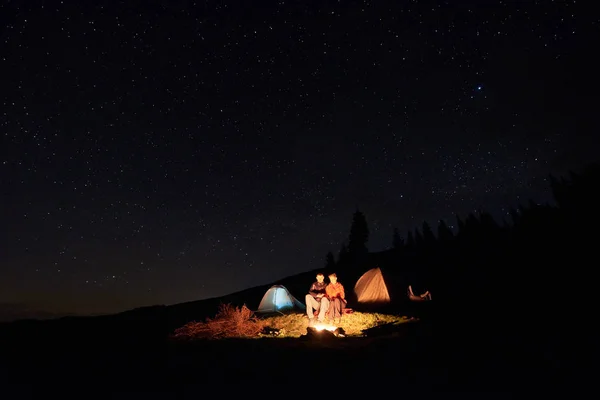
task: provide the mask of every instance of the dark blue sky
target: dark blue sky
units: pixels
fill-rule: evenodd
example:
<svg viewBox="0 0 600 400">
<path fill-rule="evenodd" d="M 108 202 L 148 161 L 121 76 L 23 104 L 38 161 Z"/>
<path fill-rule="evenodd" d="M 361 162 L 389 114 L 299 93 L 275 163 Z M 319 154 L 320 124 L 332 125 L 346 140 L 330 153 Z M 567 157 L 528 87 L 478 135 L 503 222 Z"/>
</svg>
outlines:
<svg viewBox="0 0 600 400">
<path fill-rule="evenodd" d="M 483 208 L 501 219 L 512 205 L 532 199 L 548 200 L 548 174 L 565 172 L 595 158 L 597 78 L 598 19 L 573 1 L 547 2 L 452 2 L 344 1 L 336 2 L 264 1 L 259 8 L 249 2 L 135 1 L 4 1 L 0 10 L 0 195 L 0 302 L 49 311 L 86 313 L 119 311 L 143 305 L 170 304 L 222 295 L 323 266 L 327 250 L 337 253 L 348 235 L 353 212 L 358 208 L 366 215 L 371 232 L 369 247 L 374 252 L 391 246 L 394 226 L 404 232 L 443 219 L 453 225 L 455 216 Z"/>
</svg>

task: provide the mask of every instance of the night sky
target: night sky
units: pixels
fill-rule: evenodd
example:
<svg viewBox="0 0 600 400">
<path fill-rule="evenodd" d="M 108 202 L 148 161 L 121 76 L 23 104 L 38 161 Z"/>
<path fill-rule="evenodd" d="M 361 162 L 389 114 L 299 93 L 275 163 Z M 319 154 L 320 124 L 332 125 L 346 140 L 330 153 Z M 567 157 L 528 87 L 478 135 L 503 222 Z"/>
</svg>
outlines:
<svg viewBox="0 0 600 400">
<path fill-rule="evenodd" d="M 354 210 L 364 212 L 370 229 L 369 250 L 378 252 L 391 246 L 394 226 L 404 232 L 442 219 L 453 225 L 456 217 L 482 208 L 500 219 L 518 202 L 549 200 L 548 173 L 560 174 L 595 159 L 594 139 L 597 134 L 599 19 L 575 1 L 474 1 L 460 2 L 366 1 L 35 1 L 3 1 L 0 13 L 0 303 L 60 313 L 106 313 L 157 304 L 169 304 L 220 296 L 323 266 L 328 250 L 336 255 L 348 236 Z"/>
</svg>

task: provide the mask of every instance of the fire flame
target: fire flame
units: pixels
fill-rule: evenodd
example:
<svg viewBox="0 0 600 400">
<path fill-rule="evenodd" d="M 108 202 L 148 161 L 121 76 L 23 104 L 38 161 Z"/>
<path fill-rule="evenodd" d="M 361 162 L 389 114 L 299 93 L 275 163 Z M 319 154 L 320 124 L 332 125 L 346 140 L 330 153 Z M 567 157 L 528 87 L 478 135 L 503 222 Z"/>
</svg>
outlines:
<svg viewBox="0 0 600 400">
<path fill-rule="evenodd" d="M 334 331 L 338 328 L 337 327 L 332 325 L 324 324 L 316 324 L 314 327 L 317 331 L 326 330 L 333 332 Z"/>
</svg>

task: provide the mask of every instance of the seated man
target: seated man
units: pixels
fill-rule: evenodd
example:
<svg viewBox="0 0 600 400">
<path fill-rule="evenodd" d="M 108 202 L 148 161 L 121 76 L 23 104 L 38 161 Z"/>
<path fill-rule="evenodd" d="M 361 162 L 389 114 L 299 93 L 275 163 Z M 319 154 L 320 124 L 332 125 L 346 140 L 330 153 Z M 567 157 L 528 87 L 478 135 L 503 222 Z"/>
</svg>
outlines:
<svg viewBox="0 0 600 400">
<path fill-rule="evenodd" d="M 326 287 L 327 285 L 324 281 L 324 274 L 319 272 L 316 276 L 316 281 L 311 286 L 308 293 L 305 298 L 306 310 L 310 326 L 314 321 L 314 311 L 319 311 L 318 318 L 318 322 L 324 322 L 325 316 L 329 307 L 329 301 L 326 297 Z"/>
<path fill-rule="evenodd" d="M 329 275 L 330 283 L 327 285 L 326 290 L 327 297 L 329 300 L 329 309 L 328 318 L 333 318 L 333 324 L 340 323 L 344 310 L 346 303 L 344 287 L 342 284 L 337 281 L 337 275 L 333 273 Z"/>
</svg>

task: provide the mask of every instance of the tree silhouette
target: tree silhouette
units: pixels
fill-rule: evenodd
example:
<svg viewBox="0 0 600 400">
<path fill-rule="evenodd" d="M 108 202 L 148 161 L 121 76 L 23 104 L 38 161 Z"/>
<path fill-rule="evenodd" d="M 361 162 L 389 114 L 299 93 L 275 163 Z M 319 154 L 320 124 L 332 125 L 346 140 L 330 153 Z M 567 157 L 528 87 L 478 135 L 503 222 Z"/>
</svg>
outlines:
<svg viewBox="0 0 600 400">
<path fill-rule="evenodd" d="M 450 240 L 453 236 L 453 234 L 451 230 L 445 222 L 444 220 L 440 220 L 438 224 L 438 239 L 443 242 Z"/>
<path fill-rule="evenodd" d="M 410 248 L 414 248 L 416 244 L 412 231 L 410 231 L 407 233 L 407 237 L 406 246 Z"/>
<path fill-rule="evenodd" d="M 519 212 L 515 209 L 512 206 L 509 211 L 510 217 L 511 215 L 512 224 L 516 226 L 517 225 L 519 224 L 520 219 Z"/>
<path fill-rule="evenodd" d="M 470 212 L 467 217 L 465 221 L 465 228 L 471 232 L 475 231 L 480 224 L 480 222 L 476 215 L 472 212 Z"/>
<path fill-rule="evenodd" d="M 479 220 L 481 225 L 484 230 L 488 231 L 492 231 L 496 230 L 500 227 L 499 226 L 496 222 L 491 214 L 487 212 L 480 212 L 479 216 Z"/>
<path fill-rule="evenodd" d="M 529 199 L 528 201 L 529 207 L 530 209 L 534 209 L 540 206 L 539 204 L 532 199 Z"/>
<path fill-rule="evenodd" d="M 456 215 L 457 227 L 457 233 L 460 234 L 464 233 L 465 227 L 465 225 L 460 216 Z"/>
<path fill-rule="evenodd" d="M 555 200 L 559 207 L 565 207 L 566 203 L 565 204 L 564 187 L 564 182 L 555 177 L 551 175 L 549 176 L 551 192 Z"/>
<path fill-rule="evenodd" d="M 405 294 L 407 279 L 416 286 L 425 285 L 452 309 L 467 311 L 475 304 L 484 304 L 494 312 L 491 316 L 508 309 L 520 322 L 531 327 L 550 319 L 545 310 L 566 309 L 565 303 L 572 301 L 578 307 L 595 293 L 588 264 L 580 262 L 582 254 L 591 255 L 595 249 L 597 234 L 571 234 L 595 226 L 600 226 L 600 214 L 595 211 L 600 198 L 597 188 L 600 177 L 600 168 L 594 174 L 577 175 L 570 180 L 551 178 L 550 183 L 556 201 L 551 205 L 529 201 L 526 207 L 510 208 L 508 213 L 496 221 L 490 213 L 483 211 L 471 212 L 461 217 L 455 214 L 457 229 L 451 229 L 443 218 L 432 229 L 426 224 L 405 230 L 403 251 L 391 251 L 367 255 L 374 260 L 369 265 L 388 267 L 396 274 L 388 286 L 392 292 Z M 522 296 L 507 296 L 507 288 L 516 293 L 535 293 L 535 299 L 524 301 Z M 393 247 L 397 248 L 402 241 L 398 229 L 393 229 Z M 577 287 L 577 296 L 563 296 L 564 287 Z M 419 246 L 433 237 L 437 239 L 435 247 Z M 546 267 L 557 263 L 565 267 L 554 270 Z M 538 307 L 548 302 L 549 307 Z M 406 306 L 398 302 L 400 308 Z"/>
<path fill-rule="evenodd" d="M 424 243 L 428 245 L 433 244 L 436 240 L 436 238 L 433 232 L 431 227 L 426 220 L 422 225 L 422 231 Z"/>
<path fill-rule="evenodd" d="M 332 271 L 335 267 L 336 263 L 335 264 L 335 259 L 333 254 L 331 251 L 327 253 L 326 258 L 326 263 L 325 267 L 328 271 Z"/>
<path fill-rule="evenodd" d="M 415 237 L 414 235 L 416 247 L 422 247 L 423 243 L 424 245 L 424 240 L 423 236 L 417 227 L 416 229 L 415 227 Z"/>
<path fill-rule="evenodd" d="M 341 246 L 338 258 L 338 264 L 344 264 L 348 262 L 349 258 L 349 253 L 347 245 L 344 242 Z"/>
<path fill-rule="evenodd" d="M 369 232 L 367 222 L 365 216 L 361 211 L 357 210 L 354 214 L 349 237 L 348 245 L 348 249 L 349 253 L 355 256 L 362 255 L 366 254 L 368 251 L 367 244 L 369 237 Z"/>
<path fill-rule="evenodd" d="M 393 248 L 395 249 L 399 249 L 403 247 L 404 245 L 404 240 L 401 236 L 399 232 L 398 228 L 394 228 L 393 233 Z"/>
</svg>

